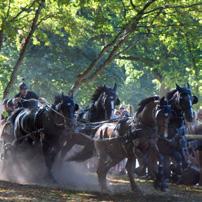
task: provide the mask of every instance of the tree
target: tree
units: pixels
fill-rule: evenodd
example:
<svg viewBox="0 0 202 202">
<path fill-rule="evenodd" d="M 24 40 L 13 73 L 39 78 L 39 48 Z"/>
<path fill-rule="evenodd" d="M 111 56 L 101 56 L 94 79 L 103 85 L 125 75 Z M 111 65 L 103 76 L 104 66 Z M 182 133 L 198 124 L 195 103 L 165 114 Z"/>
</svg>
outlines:
<svg viewBox="0 0 202 202">
<path fill-rule="evenodd" d="M 9 81 L 4 91 L 3 98 L 7 97 L 9 93 L 11 88 L 12 88 L 13 84 L 14 83 L 17 76 L 17 73 L 20 66 L 24 58 L 27 47 L 29 44 L 34 32 L 35 32 L 36 28 L 37 28 L 37 24 L 39 17 L 41 11 L 44 6 L 45 0 L 41 0 L 40 2 L 39 0 L 39 5 L 35 12 L 35 14 L 31 25 L 30 30 L 26 38 L 25 39 L 24 43 L 21 48 L 18 59 L 17 59 L 16 63 L 13 68 Z"/>
<path fill-rule="evenodd" d="M 76 93 L 79 88 L 79 93 L 77 97 L 82 104 L 86 104 L 96 85 L 100 85 L 106 83 L 113 86 L 111 77 L 119 83 L 120 94 L 123 100 L 132 104 L 136 104 L 144 95 L 151 95 L 151 90 L 155 93 L 162 92 L 162 95 L 168 89 L 174 87 L 175 82 L 183 83 L 188 80 L 192 84 L 194 92 L 200 95 L 202 90 L 200 87 L 201 77 L 199 53 L 200 50 L 198 45 L 200 24 L 198 15 L 201 2 L 194 0 L 185 0 L 180 4 L 174 0 L 162 1 L 164 0 L 147 1 L 143 0 L 137 1 L 118 0 L 110 1 L 89 0 L 85 1 L 79 0 L 74 1 L 52 0 L 46 0 L 46 7 L 42 9 L 36 24 L 36 28 L 29 41 L 30 46 L 26 46 L 27 54 L 23 56 L 24 60 L 17 72 L 11 86 L 23 77 L 28 77 L 31 86 L 40 92 L 43 96 L 48 97 L 47 90 L 54 94 L 59 89 L 67 92 L 69 88 Z M 30 23 L 34 18 L 35 13 L 40 1 L 29 1 L 18 0 L 9 2 L 4 1 L 3 7 L 0 3 L 0 9 L 2 13 L 1 19 L 4 19 L 10 6 L 7 22 L 10 26 L 4 26 L 3 33 L 3 45 L 1 49 L 0 62 L 0 73 L 2 73 L 2 77 L 0 77 L 0 86 L 1 92 L 12 77 L 12 71 L 15 64 L 19 57 L 20 47 L 25 44 L 22 43 L 30 31 Z M 131 96 L 126 96 L 125 88 L 131 91 Z M 14 91 L 9 87 L 10 90 L 6 90 L 11 95 Z M 19 15 L 14 21 L 10 21 L 15 15 Z M 22 7 L 17 6 L 21 1 Z M 148 86 L 153 88 L 148 90 Z"/>
</svg>

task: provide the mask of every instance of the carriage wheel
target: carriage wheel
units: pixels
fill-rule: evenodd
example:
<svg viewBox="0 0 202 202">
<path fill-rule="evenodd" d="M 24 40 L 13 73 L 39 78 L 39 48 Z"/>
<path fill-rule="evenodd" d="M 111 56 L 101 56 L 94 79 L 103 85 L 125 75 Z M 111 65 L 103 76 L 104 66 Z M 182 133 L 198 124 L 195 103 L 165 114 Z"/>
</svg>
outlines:
<svg viewBox="0 0 202 202">
<path fill-rule="evenodd" d="M 0 160 L 2 164 L 1 171 L 3 172 L 6 167 L 8 157 L 9 159 L 10 157 L 8 156 L 13 156 L 9 154 L 14 154 L 13 150 L 12 145 L 11 145 L 14 139 L 13 131 L 13 127 L 11 123 L 10 122 L 6 122 L 3 127 L 2 131 L 0 135 Z"/>
</svg>

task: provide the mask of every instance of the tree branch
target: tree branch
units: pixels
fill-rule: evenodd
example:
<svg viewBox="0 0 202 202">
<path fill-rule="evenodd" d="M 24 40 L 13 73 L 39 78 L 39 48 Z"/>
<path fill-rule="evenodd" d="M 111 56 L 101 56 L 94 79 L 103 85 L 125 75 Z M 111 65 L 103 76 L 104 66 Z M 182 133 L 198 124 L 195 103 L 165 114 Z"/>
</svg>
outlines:
<svg viewBox="0 0 202 202">
<path fill-rule="evenodd" d="M 15 66 L 14 64 L 13 70 L 11 74 L 10 79 L 4 91 L 3 96 L 4 98 L 7 97 L 16 79 L 19 68 L 22 63 L 23 60 L 28 46 L 33 35 L 37 27 L 36 25 L 40 14 L 42 9 L 44 6 L 45 0 L 41 0 L 37 9 L 35 12 L 35 14 L 30 28 L 30 32 L 28 34 L 22 47 L 20 51 L 19 56 L 17 60 Z"/>
<path fill-rule="evenodd" d="M 7 19 L 9 17 L 11 5 L 11 0 L 9 0 L 8 3 L 8 7 L 5 19 Z"/>
<path fill-rule="evenodd" d="M 81 85 L 89 80 L 96 78 L 97 74 L 98 74 L 103 71 L 108 64 L 115 58 L 116 53 L 119 49 L 133 32 L 137 29 L 137 26 L 139 22 L 144 14 L 146 9 L 157 0 L 150 0 L 145 3 L 143 7 L 132 19 L 126 26 L 122 28 L 122 29 L 117 35 L 112 42 L 108 44 L 104 47 L 103 48 L 97 58 L 81 73 L 77 76 L 77 78 L 70 91 L 70 93 L 75 93 Z M 100 60 L 104 60 L 103 62 Z M 103 57 L 106 56 L 105 58 Z M 101 64 L 99 63 L 102 62 Z"/>
<path fill-rule="evenodd" d="M 38 0 L 33 0 L 33 1 L 29 6 L 21 8 L 21 10 L 13 17 L 8 21 L 11 22 L 12 22 L 16 20 L 22 13 L 26 12 L 30 12 L 30 10 L 34 5 L 37 1 L 40 1 Z"/>
<path fill-rule="evenodd" d="M 4 34 L 3 25 L 0 30 L 0 52 L 2 47 L 3 46 L 3 42 Z"/>
<path fill-rule="evenodd" d="M 117 59 L 126 60 L 135 61 L 139 61 L 145 63 L 147 65 L 151 66 L 160 64 L 160 61 L 159 60 L 155 60 L 148 58 L 137 56 L 118 56 Z"/>
<path fill-rule="evenodd" d="M 198 6 L 202 5 L 202 2 L 198 3 L 196 3 L 188 5 L 168 5 L 160 6 L 146 12 L 145 13 L 145 14 L 149 14 L 156 11 L 168 9 L 173 9 L 180 8 L 184 9 Z"/>
<path fill-rule="evenodd" d="M 130 3 L 132 7 L 135 11 L 139 12 L 139 10 L 137 6 L 135 6 L 135 3 L 134 5 L 133 0 L 130 0 Z"/>
</svg>

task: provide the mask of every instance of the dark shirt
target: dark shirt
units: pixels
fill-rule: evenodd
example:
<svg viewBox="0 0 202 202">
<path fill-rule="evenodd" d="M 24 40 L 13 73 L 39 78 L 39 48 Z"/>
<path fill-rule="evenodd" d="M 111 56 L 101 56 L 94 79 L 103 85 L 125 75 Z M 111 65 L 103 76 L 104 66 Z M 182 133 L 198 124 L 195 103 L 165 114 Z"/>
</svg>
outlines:
<svg viewBox="0 0 202 202">
<path fill-rule="evenodd" d="M 39 96 L 35 93 L 32 91 L 27 91 L 27 94 L 24 96 L 23 96 L 19 93 L 15 95 L 15 98 L 19 98 L 19 97 L 26 100 L 33 99 L 39 99 Z"/>
</svg>

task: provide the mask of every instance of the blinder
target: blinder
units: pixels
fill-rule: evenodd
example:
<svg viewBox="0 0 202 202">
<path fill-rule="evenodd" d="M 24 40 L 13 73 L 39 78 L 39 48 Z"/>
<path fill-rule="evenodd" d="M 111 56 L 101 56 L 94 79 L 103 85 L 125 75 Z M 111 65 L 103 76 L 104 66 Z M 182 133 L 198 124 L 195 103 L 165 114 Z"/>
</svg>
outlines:
<svg viewBox="0 0 202 202">
<path fill-rule="evenodd" d="M 166 118 L 168 118 L 170 113 L 171 113 L 172 110 L 171 105 L 164 105 L 160 106 L 157 106 L 156 112 L 155 113 L 155 117 L 154 115 L 155 119 L 157 119 L 160 113 L 160 112 L 164 112 L 163 113 Z"/>
<path fill-rule="evenodd" d="M 198 97 L 196 96 L 192 96 L 192 104 L 197 104 L 198 102 Z"/>
</svg>

